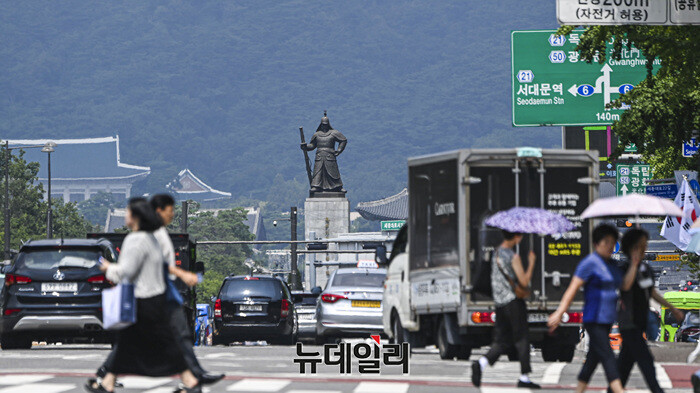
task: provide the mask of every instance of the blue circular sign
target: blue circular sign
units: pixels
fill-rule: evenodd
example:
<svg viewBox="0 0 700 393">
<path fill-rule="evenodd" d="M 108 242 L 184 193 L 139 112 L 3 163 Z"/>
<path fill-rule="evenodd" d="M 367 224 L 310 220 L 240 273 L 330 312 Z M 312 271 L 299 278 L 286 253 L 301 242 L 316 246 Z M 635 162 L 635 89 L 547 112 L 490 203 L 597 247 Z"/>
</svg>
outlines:
<svg viewBox="0 0 700 393">
<path fill-rule="evenodd" d="M 580 85 L 577 89 L 577 93 L 581 96 L 586 97 L 590 96 L 595 93 L 594 92 L 594 87 L 590 85 L 586 84 L 582 84 L 584 85 Z"/>
<path fill-rule="evenodd" d="M 634 88 L 634 86 L 630 84 L 622 84 L 624 85 L 619 86 L 619 93 L 622 94 L 628 93 L 630 91 Z"/>
</svg>

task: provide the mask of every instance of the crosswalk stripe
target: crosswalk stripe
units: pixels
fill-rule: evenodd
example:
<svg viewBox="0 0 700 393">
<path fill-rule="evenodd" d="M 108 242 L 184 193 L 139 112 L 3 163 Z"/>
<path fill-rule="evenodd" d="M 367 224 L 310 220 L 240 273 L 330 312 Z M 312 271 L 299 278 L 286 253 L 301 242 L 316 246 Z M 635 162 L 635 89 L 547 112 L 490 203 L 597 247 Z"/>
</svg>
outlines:
<svg viewBox="0 0 700 393">
<path fill-rule="evenodd" d="M 567 363 L 553 363 L 547 367 L 542 378 L 542 384 L 558 384 L 560 379 L 561 374 Z"/>
<path fill-rule="evenodd" d="M 72 384 L 47 384 L 38 383 L 34 384 L 18 385 L 0 389 L 0 393 L 58 393 L 68 391 L 76 388 L 76 385 Z"/>
<path fill-rule="evenodd" d="M 288 391 L 284 393 L 342 393 L 341 391 L 329 390 L 288 390 Z"/>
<path fill-rule="evenodd" d="M 0 385 L 20 385 L 33 383 L 41 381 L 48 379 L 53 378 L 53 375 L 4 375 L 0 377 Z"/>
<path fill-rule="evenodd" d="M 493 387 L 481 387 L 479 392 L 486 393 L 526 393 L 530 392 L 531 393 L 531 389 L 515 388 Z"/>
<path fill-rule="evenodd" d="M 148 390 L 142 393 L 171 393 L 174 391 L 174 387 L 159 387 L 157 388 Z"/>
<path fill-rule="evenodd" d="M 161 386 L 170 382 L 171 382 L 171 378 L 157 378 L 134 376 L 127 376 L 123 377 L 119 377 L 118 380 L 123 384 L 125 389 L 150 389 Z"/>
<path fill-rule="evenodd" d="M 237 391 L 260 392 L 276 392 L 281 390 L 289 384 L 291 383 L 291 380 L 274 379 L 244 379 L 231 385 L 227 389 L 227 391 Z"/>
<path fill-rule="evenodd" d="M 405 393 L 409 387 L 409 383 L 382 382 L 360 382 L 356 387 L 352 393 Z"/>
<path fill-rule="evenodd" d="M 666 372 L 663 366 L 658 363 L 655 363 L 655 366 L 657 378 L 659 385 L 662 389 L 672 389 L 673 387 L 672 381 Z"/>
</svg>

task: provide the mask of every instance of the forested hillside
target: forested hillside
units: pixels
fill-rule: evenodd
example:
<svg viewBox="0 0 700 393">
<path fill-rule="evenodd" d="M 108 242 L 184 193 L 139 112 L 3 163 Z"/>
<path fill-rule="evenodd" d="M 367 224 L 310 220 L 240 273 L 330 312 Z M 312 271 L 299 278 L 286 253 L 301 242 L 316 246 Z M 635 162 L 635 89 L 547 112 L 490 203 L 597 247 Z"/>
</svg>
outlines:
<svg viewBox="0 0 700 393">
<path fill-rule="evenodd" d="M 304 126 L 308 141 L 326 108 L 332 124 L 349 138 L 348 147 L 338 161 L 351 204 L 395 194 L 405 186 L 405 159 L 411 156 L 464 147 L 531 145 L 553 147 L 561 141 L 558 128 L 516 128 L 511 127 L 510 80 L 510 29 L 557 28 L 554 2 L 457 0 L 325 1 L 299 0 L 194 2 L 178 0 L 146 1 L 61 1 L 0 2 L 0 138 L 61 138 L 121 135 L 123 161 L 152 167 L 153 173 L 138 189 L 151 192 L 167 183 L 180 169 L 187 167 L 214 187 L 234 193 L 234 197 L 294 203 L 304 198 L 305 169 L 299 142 L 298 126 Z"/>
</svg>

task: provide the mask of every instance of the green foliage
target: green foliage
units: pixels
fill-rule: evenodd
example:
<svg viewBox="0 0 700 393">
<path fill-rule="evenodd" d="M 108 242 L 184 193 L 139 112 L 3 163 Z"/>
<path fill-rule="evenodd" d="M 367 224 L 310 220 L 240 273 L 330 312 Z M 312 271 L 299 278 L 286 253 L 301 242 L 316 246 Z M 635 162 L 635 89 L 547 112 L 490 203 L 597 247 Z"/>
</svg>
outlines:
<svg viewBox="0 0 700 393">
<path fill-rule="evenodd" d="M 390 196 L 406 186 L 406 157 L 460 148 L 526 145 L 553 147 L 560 144 L 560 129 L 551 127 L 513 129 L 511 125 L 510 29 L 555 28 L 554 1 L 535 1 L 523 6 L 522 0 L 503 0 L 498 2 L 409 0 L 346 2 L 335 4 L 314 0 L 185 2 L 180 0 L 115 2 L 64 1 L 0 2 L 0 21 L 3 43 L 0 47 L 3 70 L 0 74 L 0 134 L 7 138 L 69 138 L 120 134 L 122 162 L 151 166 L 152 174 L 134 186 L 133 194 L 160 191 L 184 166 L 215 188 L 257 201 L 272 198 L 285 209 L 305 198 L 306 176 L 298 129 L 304 125 L 307 142 L 318 125 L 324 109 L 328 109 L 332 125 L 349 137 L 348 149 L 338 158 L 342 179 L 353 203 Z"/>
<path fill-rule="evenodd" d="M 639 49 L 647 59 L 647 78 L 610 105 L 619 108 L 623 102 L 632 106 L 612 125 L 621 142 L 616 154 L 620 154 L 623 146 L 631 142 L 636 144 L 645 160 L 654 165 L 654 176 L 658 178 L 672 177 L 674 170 L 697 167 L 700 157 L 692 159 L 682 158 L 680 149 L 683 142 L 691 139 L 694 130 L 700 130 L 700 39 L 700 26 L 594 26 L 586 29 L 577 48 L 585 60 L 591 62 L 597 56 L 600 63 L 605 62 L 605 43 L 614 40 L 613 58 L 619 59 L 623 49 L 633 45 Z M 660 59 L 661 67 L 654 76 L 651 71 L 651 63 L 656 59 Z M 562 34 L 568 34 L 574 27 L 566 26 L 558 30 Z"/>
<path fill-rule="evenodd" d="M 77 204 L 78 209 L 83 216 L 94 225 L 104 225 L 108 212 L 114 208 L 121 208 L 125 206 L 124 201 L 119 201 L 114 197 L 112 193 L 99 192 L 90 198 L 90 199 L 82 201 Z"/>
<path fill-rule="evenodd" d="M 690 271 L 690 275 L 696 279 L 700 277 L 700 256 L 695 253 L 683 253 L 682 251 L 678 250 L 681 254 L 681 262 L 679 263 L 679 267 L 683 267 L 688 269 Z"/>
<path fill-rule="evenodd" d="M 27 162 L 24 158 L 24 152 L 20 150 L 12 152 L 10 162 L 9 174 L 10 180 L 9 185 L 10 199 L 9 203 L 10 219 L 11 249 L 19 249 L 23 241 L 46 238 L 48 204 L 43 199 L 43 187 L 38 181 L 39 164 L 35 162 Z M 89 221 L 85 220 L 79 213 L 75 203 L 64 204 L 61 199 L 52 199 L 53 221 L 54 236 L 75 237 L 85 237 L 86 233 L 94 229 Z M 3 175 L 0 179 L 0 205 L 4 212 L 5 194 L 5 179 Z M 3 147 L 0 151 L 2 174 L 7 170 L 4 158 L 7 151 Z M 4 236 L 4 224 L 0 229 L 0 236 Z"/>
</svg>

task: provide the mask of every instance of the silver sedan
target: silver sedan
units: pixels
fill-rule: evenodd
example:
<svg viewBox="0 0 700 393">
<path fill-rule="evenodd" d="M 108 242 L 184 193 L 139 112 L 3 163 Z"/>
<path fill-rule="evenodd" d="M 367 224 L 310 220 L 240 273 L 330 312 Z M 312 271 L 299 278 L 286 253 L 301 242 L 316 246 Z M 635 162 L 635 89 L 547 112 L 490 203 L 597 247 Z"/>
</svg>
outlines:
<svg viewBox="0 0 700 393">
<path fill-rule="evenodd" d="M 332 273 L 325 289 L 322 293 L 317 306 L 316 319 L 316 339 L 318 343 L 330 342 L 340 337 L 366 337 L 370 334 L 383 334 L 382 308 L 383 285 L 386 275 L 386 269 L 341 268 Z"/>
</svg>

